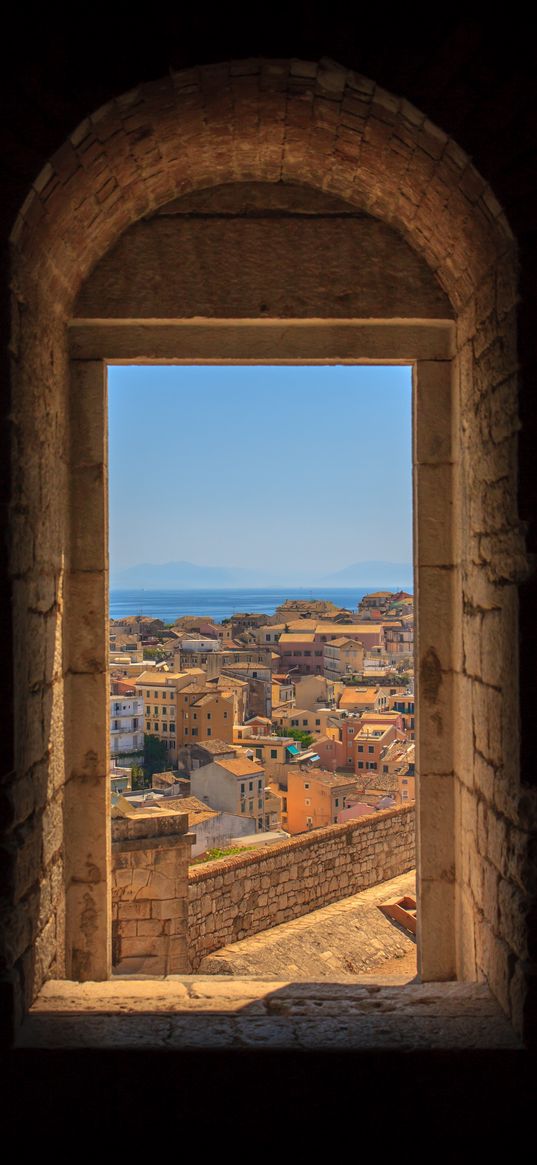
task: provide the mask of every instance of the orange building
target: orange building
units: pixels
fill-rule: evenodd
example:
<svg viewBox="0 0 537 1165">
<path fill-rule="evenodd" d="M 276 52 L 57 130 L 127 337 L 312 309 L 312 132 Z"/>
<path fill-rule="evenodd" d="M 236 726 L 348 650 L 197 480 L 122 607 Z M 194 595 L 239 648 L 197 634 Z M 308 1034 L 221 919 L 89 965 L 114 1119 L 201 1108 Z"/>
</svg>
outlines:
<svg viewBox="0 0 537 1165">
<path fill-rule="evenodd" d="M 207 686 L 203 672 L 194 671 L 187 673 L 162 673 L 146 672 L 139 677 L 135 685 L 137 693 L 144 701 L 144 733 L 155 737 L 165 743 L 171 764 L 176 764 L 178 748 L 212 738 L 232 744 L 233 728 L 237 712 L 237 697 L 234 691 Z"/>
<path fill-rule="evenodd" d="M 345 806 L 346 795 L 356 792 L 356 780 L 352 777 L 346 777 L 324 770 L 302 768 L 289 768 L 288 775 L 288 786 L 286 795 L 287 805 L 287 822 L 286 827 L 289 833 L 295 834 L 337 823 L 337 815 Z"/>
</svg>

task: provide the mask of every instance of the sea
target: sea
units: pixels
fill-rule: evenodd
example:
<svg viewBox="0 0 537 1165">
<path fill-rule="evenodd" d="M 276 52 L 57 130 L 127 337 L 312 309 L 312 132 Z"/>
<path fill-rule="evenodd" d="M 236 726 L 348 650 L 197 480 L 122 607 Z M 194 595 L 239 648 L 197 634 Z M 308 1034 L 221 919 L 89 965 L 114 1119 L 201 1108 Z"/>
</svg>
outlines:
<svg viewBox="0 0 537 1165">
<path fill-rule="evenodd" d="M 110 589 L 110 617 L 116 619 L 123 618 L 129 615 L 143 615 L 161 619 L 164 623 L 171 623 L 183 615 L 201 616 L 213 619 L 218 622 L 238 612 L 273 614 L 278 606 L 287 599 L 323 599 L 332 601 L 336 606 L 355 609 L 363 596 L 373 591 L 388 588 L 371 586 L 366 588 L 323 588 L 239 589 L 145 590 Z"/>
</svg>

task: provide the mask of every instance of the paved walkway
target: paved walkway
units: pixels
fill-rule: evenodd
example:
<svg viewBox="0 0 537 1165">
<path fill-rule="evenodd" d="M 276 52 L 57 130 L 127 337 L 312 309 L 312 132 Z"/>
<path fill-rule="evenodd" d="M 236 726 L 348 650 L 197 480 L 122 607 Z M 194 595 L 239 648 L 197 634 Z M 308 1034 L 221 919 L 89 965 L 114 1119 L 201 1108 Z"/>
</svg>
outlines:
<svg viewBox="0 0 537 1165">
<path fill-rule="evenodd" d="M 415 896 L 415 872 L 411 872 L 292 921 L 262 932 L 253 937 L 222 948 L 203 959 L 198 974 L 263 976 L 270 978 L 318 981 L 327 980 L 343 980 L 363 974 L 396 976 L 399 982 L 409 982 L 416 977 L 416 946 L 415 937 L 380 912 L 378 904 L 407 895 Z"/>
</svg>

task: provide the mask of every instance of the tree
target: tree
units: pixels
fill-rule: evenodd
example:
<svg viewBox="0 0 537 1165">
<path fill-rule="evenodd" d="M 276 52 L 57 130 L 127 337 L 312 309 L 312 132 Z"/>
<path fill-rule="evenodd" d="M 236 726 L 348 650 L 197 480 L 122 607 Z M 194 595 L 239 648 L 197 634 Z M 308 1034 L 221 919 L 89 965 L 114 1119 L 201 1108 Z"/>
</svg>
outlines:
<svg viewBox="0 0 537 1165">
<path fill-rule="evenodd" d="M 155 772 L 159 772 L 166 771 L 167 766 L 166 759 L 167 752 L 165 742 L 160 740 L 155 735 L 144 734 L 144 765 L 145 777 L 150 779 Z"/>
<path fill-rule="evenodd" d="M 153 660 L 160 662 L 166 658 L 166 651 L 160 646 L 155 647 L 143 647 L 143 656 L 144 660 Z"/>
<path fill-rule="evenodd" d="M 131 767 L 131 786 L 133 790 L 137 790 L 144 789 L 146 787 L 146 781 L 143 767 L 139 765 L 135 765 Z"/>
<path fill-rule="evenodd" d="M 300 743 L 304 749 L 309 748 L 313 742 L 314 737 L 306 731 L 295 728 L 281 730 L 285 732 L 285 736 L 289 737 Z"/>
</svg>

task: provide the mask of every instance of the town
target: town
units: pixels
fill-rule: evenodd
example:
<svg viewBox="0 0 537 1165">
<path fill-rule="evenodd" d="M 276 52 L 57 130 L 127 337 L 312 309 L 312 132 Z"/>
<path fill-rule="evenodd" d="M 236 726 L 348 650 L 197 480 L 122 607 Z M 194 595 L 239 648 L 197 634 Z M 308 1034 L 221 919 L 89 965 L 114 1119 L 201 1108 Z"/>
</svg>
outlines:
<svg viewBox="0 0 537 1165">
<path fill-rule="evenodd" d="M 414 613 L 411 593 L 380 591 L 363 596 L 355 610 L 341 609 L 328 600 L 286 599 L 272 615 L 238 613 L 218 624 L 209 618 L 183 616 L 168 626 L 158 619 L 142 614 L 110 621 L 110 740 L 112 804 L 119 810 L 128 803 L 129 811 L 159 807 L 188 813 L 188 826 L 195 835 L 190 861 L 202 861 L 271 843 L 415 801 Z"/>
</svg>

